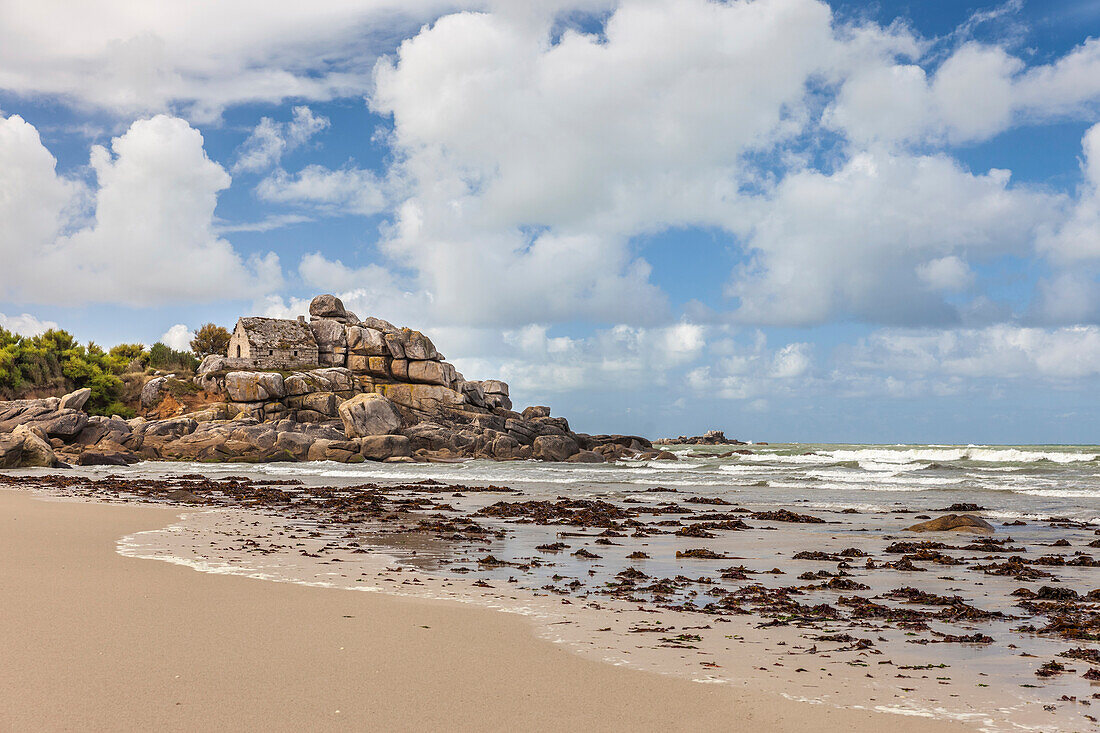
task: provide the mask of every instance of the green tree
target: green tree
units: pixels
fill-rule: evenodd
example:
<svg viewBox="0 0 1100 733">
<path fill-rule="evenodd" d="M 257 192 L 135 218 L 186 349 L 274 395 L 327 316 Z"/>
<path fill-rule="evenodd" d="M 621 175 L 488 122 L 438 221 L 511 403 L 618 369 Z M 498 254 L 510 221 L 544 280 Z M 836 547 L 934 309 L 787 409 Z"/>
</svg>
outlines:
<svg viewBox="0 0 1100 733">
<path fill-rule="evenodd" d="M 134 344 L 120 344 L 113 347 L 109 350 L 108 355 L 111 361 L 118 371 L 125 371 L 128 366 L 135 364 L 142 367 L 148 360 L 148 354 L 143 344 L 136 343 Z"/>
<path fill-rule="evenodd" d="M 224 328 L 212 323 L 207 323 L 197 330 L 194 339 L 189 343 L 194 354 L 200 357 L 214 354 L 225 355 L 230 339 L 230 333 Z"/>
<path fill-rule="evenodd" d="M 154 369 L 166 371 L 193 371 L 197 368 L 199 361 L 190 353 L 174 350 L 161 342 L 156 342 L 149 350 L 148 366 Z"/>
</svg>

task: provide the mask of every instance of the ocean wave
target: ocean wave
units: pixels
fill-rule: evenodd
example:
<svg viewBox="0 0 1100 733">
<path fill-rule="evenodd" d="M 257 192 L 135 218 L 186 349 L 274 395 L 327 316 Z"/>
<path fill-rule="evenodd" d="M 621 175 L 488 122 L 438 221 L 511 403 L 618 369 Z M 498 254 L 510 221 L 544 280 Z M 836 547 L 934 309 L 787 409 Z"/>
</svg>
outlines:
<svg viewBox="0 0 1100 733">
<path fill-rule="evenodd" d="M 1049 498 L 1087 498 L 1100 499 L 1100 490 L 1076 489 L 1014 489 L 1018 493 L 1033 496 Z"/>
<path fill-rule="evenodd" d="M 911 484 L 919 486 L 942 486 L 959 485 L 967 482 L 964 477 L 953 478 L 925 476 L 909 476 L 904 473 L 896 474 L 888 474 L 884 472 L 866 473 L 860 473 L 831 470 L 808 470 L 804 475 L 820 479 L 857 484 Z"/>
<path fill-rule="evenodd" d="M 831 453 L 834 458 L 849 460 L 871 460 L 886 463 L 905 463 L 930 461 L 941 462 L 969 461 L 991 463 L 1030 463 L 1046 461 L 1057 463 L 1074 463 L 1095 461 L 1100 455 L 1092 452 L 1050 451 L 1041 451 L 1016 448 L 997 448 L 968 446 L 956 448 L 913 448 L 905 450 L 879 449 L 837 450 Z"/>
</svg>

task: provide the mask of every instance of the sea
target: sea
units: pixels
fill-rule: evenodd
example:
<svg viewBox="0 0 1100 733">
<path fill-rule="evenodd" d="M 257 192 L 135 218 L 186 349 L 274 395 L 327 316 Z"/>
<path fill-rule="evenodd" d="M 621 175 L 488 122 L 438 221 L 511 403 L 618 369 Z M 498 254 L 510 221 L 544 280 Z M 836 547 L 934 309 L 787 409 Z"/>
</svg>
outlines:
<svg viewBox="0 0 1100 733">
<path fill-rule="evenodd" d="M 338 485 L 368 482 L 404 482 L 433 479 L 450 483 L 503 484 L 541 494 L 561 493 L 586 498 L 626 496 L 640 488 L 669 487 L 686 494 L 715 495 L 749 506 L 800 505 L 808 509 L 850 508 L 884 512 L 903 506 L 935 507 L 967 502 L 987 506 L 990 517 L 1008 520 L 1062 516 L 1081 521 L 1100 522 L 1100 446 L 1036 445 L 932 445 L 752 444 L 745 446 L 670 446 L 676 461 L 623 461 L 601 464 L 546 463 L 534 461 L 501 462 L 478 460 L 456 463 L 391 464 L 370 462 L 352 465 L 325 462 L 264 464 L 247 467 L 250 474 Z M 144 463 L 120 472 L 167 476 L 189 469 L 211 476 L 241 474 L 241 466 L 234 464 L 177 464 Z M 748 452 L 731 454 L 731 447 Z"/>
</svg>

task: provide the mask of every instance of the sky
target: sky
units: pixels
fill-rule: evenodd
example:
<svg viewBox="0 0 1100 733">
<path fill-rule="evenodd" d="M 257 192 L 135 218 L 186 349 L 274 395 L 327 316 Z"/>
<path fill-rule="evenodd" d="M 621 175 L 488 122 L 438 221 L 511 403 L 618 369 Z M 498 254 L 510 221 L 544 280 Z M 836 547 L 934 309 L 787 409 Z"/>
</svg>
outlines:
<svg viewBox="0 0 1100 733">
<path fill-rule="evenodd" d="M 504 378 L 517 405 L 548 404 L 578 431 L 676 435 L 715 429 L 756 442 L 1097 443 L 1100 388 L 1100 0 L 917 1 L 791 0 L 374 0 L 269 0 L 262 15 L 246 0 L 96 0 L 3 0 L 0 4 L 0 326 L 29 335 L 56 326 L 100 344 L 162 341 L 184 349 L 192 331 L 209 320 L 231 329 L 239 315 L 296 316 L 316 293 L 336 292 L 350 310 L 423 330 L 468 379 Z"/>
</svg>

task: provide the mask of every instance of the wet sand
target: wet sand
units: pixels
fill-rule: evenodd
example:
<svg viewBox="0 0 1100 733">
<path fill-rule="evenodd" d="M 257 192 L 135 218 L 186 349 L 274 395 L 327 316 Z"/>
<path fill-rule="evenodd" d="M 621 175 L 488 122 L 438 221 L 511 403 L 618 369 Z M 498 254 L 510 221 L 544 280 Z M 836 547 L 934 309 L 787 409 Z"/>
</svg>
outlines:
<svg viewBox="0 0 1100 733">
<path fill-rule="evenodd" d="M 184 567 L 119 556 L 115 542 L 124 535 L 170 525 L 180 511 L 146 506 L 43 501 L 26 492 L 4 490 L 0 492 L 0 670 L 0 729 L 15 731 L 74 730 L 351 730 L 356 729 L 603 730 L 743 728 L 764 731 L 871 730 L 888 724 L 894 732 L 972 730 L 959 724 L 795 703 L 774 692 L 718 688 L 587 660 L 536 638 L 525 619 L 440 601 L 425 601 L 200 573 Z"/>
</svg>

